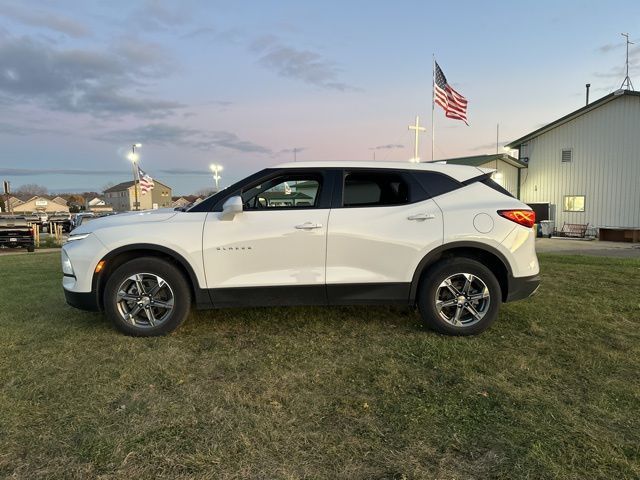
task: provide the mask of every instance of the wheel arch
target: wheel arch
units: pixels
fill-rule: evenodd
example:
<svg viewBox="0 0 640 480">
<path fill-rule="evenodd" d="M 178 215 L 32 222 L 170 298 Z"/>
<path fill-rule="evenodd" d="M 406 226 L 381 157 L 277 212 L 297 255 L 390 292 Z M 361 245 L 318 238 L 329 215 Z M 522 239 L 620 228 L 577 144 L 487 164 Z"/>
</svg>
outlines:
<svg viewBox="0 0 640 480">
<path fill-rule="evenodd" d="M 505 256 L 498 250 L 488 245 L 479 242 L 461 241 L 440 246 L 430 252 L 420 261 L 412 279 L 409 300 L 410 304 L 415 304 L 420 284 L 424 279 L 428 277 L 430 269 L 437 263 L 444 258 L 456 257 L 465 257 L 479 261 L 492 271 L 496 277 L 500 285 L 502 292 L 502 302 L 507 300 L 509 288 L 509 280 L 512 276 L 512 270 Z"/>
<path fill-rule="evenodd" d="M 104 256 L 100 261 L 105 261 L 103 270 L 98 273 L 94 272 L 92 282 L 92 290 L 96 292 L 97 297 L 100 310 L 104 310 L 104 303 L 103 296 L 105 285 L 110 274 L 121 265 L 130 260 L 145 256 L 149 256 L 162 259 L 168 261 L 178 268 L 185 277 L 188 283 L 191 292 L 192 298 L 197 305 L 206 305 L 210 304 L 210 298 L 206 290 L 199 288 L 198 278 L 195 272 L 187 260 L 180 254 L 174 250 L 157 244 L 144 244 L 140 243 L 123 246 L 113 250 Z"/>
</svg>

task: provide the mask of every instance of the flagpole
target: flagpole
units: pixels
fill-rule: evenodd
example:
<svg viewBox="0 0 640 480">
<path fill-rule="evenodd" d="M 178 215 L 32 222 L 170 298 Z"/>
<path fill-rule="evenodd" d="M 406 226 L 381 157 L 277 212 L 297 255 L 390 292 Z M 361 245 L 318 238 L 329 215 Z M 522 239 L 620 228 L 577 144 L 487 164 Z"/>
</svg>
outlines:
<svg viewBox="0 0 640 480">
<path fill-rule="evenodd" d="M 434 113 L 435 97 L 434 99 L 435 91 L 435 56 L 436 55 L 432 54 L 432 110 L 432 133 L 431 156 L 431 160 L 433 163 L 434 157 L 434 152 L 435 132 Z"/>
</svg>

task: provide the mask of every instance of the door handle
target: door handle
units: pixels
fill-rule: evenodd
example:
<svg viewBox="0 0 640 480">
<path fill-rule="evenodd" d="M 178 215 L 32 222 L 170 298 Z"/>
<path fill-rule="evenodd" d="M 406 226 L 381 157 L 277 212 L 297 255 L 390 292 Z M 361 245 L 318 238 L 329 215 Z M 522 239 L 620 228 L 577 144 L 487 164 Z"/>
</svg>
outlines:
<svg viewBox="0 0 640 480">
<path fill-rule="evenodd" d="M 423 213 L 421 214 L 415 214 L 408 217 L 407 216 L 408 220 L 414 220 L 421 221 L 435 218 L 435 214 L 429 214 Z"/>
<path fill-rule="evenodd" d="M 298 225 L 295 226 L 296 229 L 305 230 L 310 230 L 320 228 L 322 228 L 322 224 L 310 222 L 305 222 L 305 223 Z"/>
</svg>

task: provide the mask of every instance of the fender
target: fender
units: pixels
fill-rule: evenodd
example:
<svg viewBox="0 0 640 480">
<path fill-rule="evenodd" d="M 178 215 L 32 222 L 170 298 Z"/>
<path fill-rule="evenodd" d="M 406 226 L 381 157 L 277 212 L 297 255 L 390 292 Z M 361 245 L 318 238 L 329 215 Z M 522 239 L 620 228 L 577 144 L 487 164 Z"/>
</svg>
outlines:
<svg viewBox="0 0 640 480">
<path fill-rule="evenodd" d="M 104 281 L 102 273 L 111 271 L 110 260 L 122 254 L 141 250 L 154 252 L 170 258 L 179 264 L 187 274 L 197 308 L 206 308 L 211 306 L 211 299 L 207 290 L 200 288 L 197 276 L 190 264 L 182 255 L 171 249 L 161 245 L 155 244 L 137 243 L 119 247 L 108 253 L 101 259 L 106 261 L 107 268 L 104 272 L 94 273 L 92 283 L 92 291 L 96 292 L 100 296 Z M 100 305 L 103 300 L 100 298 Z"/>
<path fill-rule="evenodd" d="M 506 271 L 507 277 L 503 281 L 499 280 L 504 290 L 503 297 L 506 298 L 509 285 L 509 279 L 512 278 L 512 270 L 510 265 L 505 256 L 497 249 L 489 245 L 480 242 L 468 241 L 458 241 L 442 245 L 430 251 L 420 262 L 415 270 L 411 284 L 409 300 L 410 304 L 414 304 L 416 300 L 418 286 L 423 273 L 434 263 L 444 256 L 448 251 L 461 248 L 480 250 L 494 256 L 499 260 Z"/>
</svg>

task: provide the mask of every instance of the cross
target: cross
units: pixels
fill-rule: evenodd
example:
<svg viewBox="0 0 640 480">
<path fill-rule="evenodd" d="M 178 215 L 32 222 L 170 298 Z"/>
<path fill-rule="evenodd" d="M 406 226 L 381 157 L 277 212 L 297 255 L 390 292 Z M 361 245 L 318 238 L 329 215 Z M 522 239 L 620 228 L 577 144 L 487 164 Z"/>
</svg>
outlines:
<svg viewBox="0 0 640 480">
<path fill-rule="evenodd" d="M 427 131 L 425 127 L 420 126 L 419 121 L 419 116 L 416 116 L 415 125 L 409 125 L 407 129 L 415 131 L 415 140 L 414 157 L 411 161 L 418 163 L 419 161 L 419 133 Z"/>
</svg>

